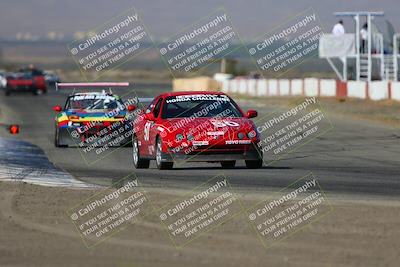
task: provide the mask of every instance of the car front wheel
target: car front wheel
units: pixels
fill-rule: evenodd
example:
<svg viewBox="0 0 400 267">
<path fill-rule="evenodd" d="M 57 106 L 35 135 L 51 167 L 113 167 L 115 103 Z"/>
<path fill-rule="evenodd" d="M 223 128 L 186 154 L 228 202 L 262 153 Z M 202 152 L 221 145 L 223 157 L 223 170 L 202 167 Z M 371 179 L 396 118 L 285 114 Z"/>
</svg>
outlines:
<svg viewBox="0 0 400 267">
<path fill-rule="evenodd" d="M 11 93 L 11 89 L 8 88 L 10 87 L 6 87 L 5 90 L 5 96 L 9 96 Z"/>
<path fill-rule="evenodd" d="M 168 169 L 172 169 L 173 167 L 173 162 L 163 162 L 162 159 L 162 142 L 161 138 L 157 138 L 156 145 L 156 163 L 157 167 L 159 170 Z"/>
<path fill-rule="evenodd" d="M 263 160 L 261 159 L 257 160 L 245 160 L 246 167 L 252 169 L 254 169 L 261 168 L 263 164 Z"/>
<path fill-rule="evenodd" d="M 140 158 L 139 148 L 138 141 L 136 137 L 134 137 L 132 141 L 133 153 L 133 163 L 136 169 L 144 168 L 149 168 L 150 160 Z"/>
<path fill-rule="evenodd" d="M 227 169 L 234 168 L 236 163 L 236 161 L 222 161 L 220 162 L 222 167 L 222 168 Z"/>
</svg>

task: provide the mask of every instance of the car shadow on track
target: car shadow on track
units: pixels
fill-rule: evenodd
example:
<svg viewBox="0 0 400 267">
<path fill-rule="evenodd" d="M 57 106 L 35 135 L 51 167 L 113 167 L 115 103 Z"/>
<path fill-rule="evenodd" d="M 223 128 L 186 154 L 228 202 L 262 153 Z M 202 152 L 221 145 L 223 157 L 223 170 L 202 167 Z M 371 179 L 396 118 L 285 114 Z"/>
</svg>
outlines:
<svg viewBox="0 0 400 267">
<path fill-rule="evenodd" d="M 240 169 L 247 170 L 256 170 L 258 169 L 250 169 L 244 166 L 240 166 L 232 168 L 211 167 L 206 167 L 202 166 L 203 167 L 175 167 L 174 166 L 173 171 L 186 170 L 242 170 Z M 277 169 L 277 170 L 281 169 L 285 170 L 286 169 L 292 169 L 292 167 L 282 166 L 280 167 L 264 166 L 260 168 L 257 170 L 263 169 Z"/>
</svg>

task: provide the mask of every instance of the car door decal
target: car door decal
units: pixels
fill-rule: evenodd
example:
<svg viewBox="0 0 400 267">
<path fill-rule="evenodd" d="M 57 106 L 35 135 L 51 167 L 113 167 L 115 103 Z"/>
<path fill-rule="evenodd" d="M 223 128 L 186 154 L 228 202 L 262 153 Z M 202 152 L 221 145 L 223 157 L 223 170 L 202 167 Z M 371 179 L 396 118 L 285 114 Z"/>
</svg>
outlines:
<svg viewBox="0 0 400 267">
<path fill-rule="evenodd" d="M 145 141 L 149 141 L 150 137 L 150 129 L 153 123 L 154 122 L 148 121 L 147 121 L 144 128 L 144 139 Z"/>
</svg>

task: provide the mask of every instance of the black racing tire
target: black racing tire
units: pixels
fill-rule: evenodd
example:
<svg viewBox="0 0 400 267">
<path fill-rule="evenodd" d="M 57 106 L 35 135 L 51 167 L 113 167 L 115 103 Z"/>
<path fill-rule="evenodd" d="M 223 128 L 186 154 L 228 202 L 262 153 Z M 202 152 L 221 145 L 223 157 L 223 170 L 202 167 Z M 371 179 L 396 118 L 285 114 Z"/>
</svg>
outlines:
<svg viewBox="0 0 400 267">
<path fill-rule="evenodd" d="M 133 147 L 133 144 L 130 140 L 129 142 L 129 138 L 128 141 L 125 142 L 121 145 L 124 147 Z"/>
<path fill-rule="evenodd" d="M 61 145 L 60 143 L 60 139 L 58 127 L 56 127 L 55 130 L 55 134 L 54 143 L 55 147 L 67 147 L 69 146 L 65 144 Z"/>
<path fill-rule="evenodd" d="M 236 163 L 236 161 L 232 160 L 234 161 L 221 161 L 220 163 L 222 168 L 225 169 L 230 169 L 235 167 Z"/>
<path fill-rule="evenodd" d="M 59 140 L 58 129 L 59 128 L 55 127 L 54 142 L 55 147 L 59 147 Z"/>
<path fill-rule="evenodd" d="M 136 136 L 132 138 L 132 143 L 131 141 L 132 147 L 132 149 L 133 163 L 136 169 L 140 169 L 149 168 L 150 160 L 146 159 L 142 159 L 140 156 L 139 149 L 138 141 L 136 137 Z"/>
<path fill-rule="evenodd" d="M 7 85 L 4 89 L 5 96 L 10 96 L 11 92 L 11 90 L 12 90 L 10 86 Z"/>
<path fill-rule="evenodd" d="M 162 156 L 162 140 L 159 136 L 156 140 L 156 164 L 158 169 L 161 170 L 172 169 L 173 167 L 173 162 L 162 162 L 161 160 Z"/>
<path fill-rule="evenodd" d="M 126 137 L 126 139 L 122 144 L 123 147 L 133 147 L 133 138 L 134 140 L 135 136 L 129 136 L 131 137 Z M 133 132 L 133 130 L 129 130 L 132 132 Z M 125 129 L 125 124 L 124 127 Z"/>
<path fill-rule="evenodd" d="M 263 160 L 261 159 L 257 160 L 245 160 L 246 167 L 250 169 L 256 169 L 261 168 L 263 164 Z"/>
</svg>

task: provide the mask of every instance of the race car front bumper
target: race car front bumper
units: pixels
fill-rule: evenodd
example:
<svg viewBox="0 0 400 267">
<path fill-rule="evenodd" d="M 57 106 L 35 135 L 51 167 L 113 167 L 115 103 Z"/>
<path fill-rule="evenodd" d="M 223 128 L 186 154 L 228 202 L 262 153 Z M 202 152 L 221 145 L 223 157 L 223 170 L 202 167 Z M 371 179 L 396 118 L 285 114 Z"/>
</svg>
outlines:
<svg viewBox="0 0 400 267">
<path fill-rule="evenodd" d="M 108 131 L 103 134 L 98 134 L 106 127 L 96 127 L 96 128 L 81 134 L 77 131 L 77 127 L 63 127 L 58 129 L 59 141 L 59 146 L 74 147 L 86 147 L 93 146 L 97 148 L 101 147 L 106 145 L 110 147 L 118 147 L 122 146 L 129 145 L 131 141 L 131 131 L 127 130 L 117 135 L 113 135 L 108 138 L 110 134 Z M 122 129 L 125 126 L 121 126 Z M 90 138 L 92 136 L 95 138 Z"/>
<path fill-rule="evenodd" d="M 235 149 L 235 150 L 227 148 L 225 149 L 218 149 L 214 148 L 206 149 L 199 151 L 195 151 L 190 153 L 178 152 L 163 152 L 161 160 L 164 162 L 182 161 L 189 162 L 218 162 L 222 161 L 245 160 L 262 160 L 263 156 L 262 151 L 254 144 L 252 144 L 243 149 Z"/>
</svg>

